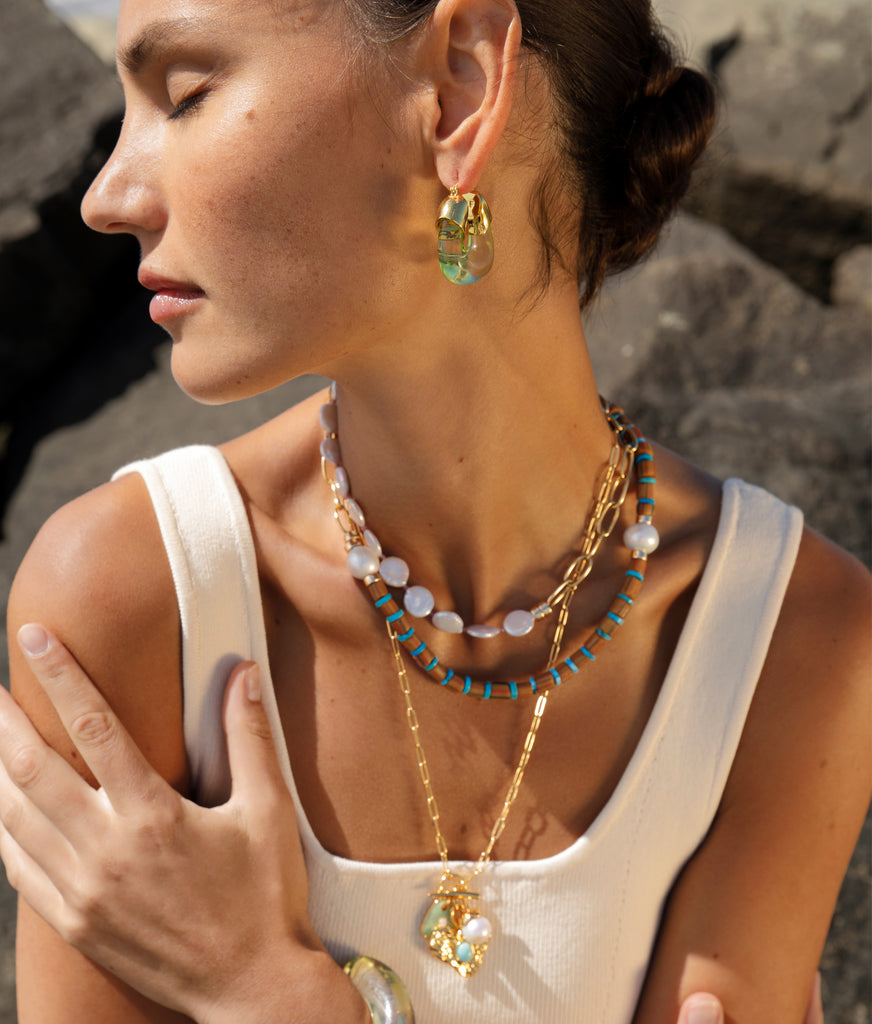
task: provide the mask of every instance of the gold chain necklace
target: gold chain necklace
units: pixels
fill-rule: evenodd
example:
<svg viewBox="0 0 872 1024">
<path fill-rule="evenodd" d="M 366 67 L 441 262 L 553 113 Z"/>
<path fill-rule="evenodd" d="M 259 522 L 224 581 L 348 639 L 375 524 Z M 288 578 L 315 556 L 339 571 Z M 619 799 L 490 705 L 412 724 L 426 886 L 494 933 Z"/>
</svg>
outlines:
<svg viewBox="0 0 872 1024">
<path fill-rule="evenodd" d="M 493 933 L 491 922 L 477 909 L 480 894 L 471 888 L 489 862 L 494 848 L 504 830 L 524 777 L 547 704 L 549 690 L 538 696 L 523 748 L 500 812 L 495 821 L 487 843 L 467 878 L 450 871 L 447 844 L 441 828 L 438 806 L 431 782 L 429 766 L 419 733 L 420 725 L 412 700 L 410 684 L 398 636 L 391 621 L 386 623 L 399 683 L 404 697 L 407 721 L 414 741 L 418 768 L 442 866 L 442 874 L 419 929 L 432 954 L 455 969 L 464 978 L 472 976 L 480 967 Z M 616 435 L 586 527 L 581 551 L 564 575 L 564 581 L 550 600 L 559 610 L 547 666 L 552 667 L 559 655 L 569 615 L 570 604 L 580 584 L 590 573 L 594 555 L 616 525 L 629 485 L 632 452 L 619 443 Z"/>
<path fill-rule="evenodd" d="M 586 524 L 579 552 L 546 602 L 533 610 L 537 619 L 558 611 L 545 672 L 525 683 L 472 681 L 467 675 L 461 684 L 452 671 L 436 667 L 438 661 L 405 623 L 403 636 L 396 632 L 404 613 L 398 608 L 379 573 L 380 546 L 366 526 L 362 511 L 349 495 L 347 477 L 339 462 L 335 393 L 331 391 L 331 403 L 321 409 L 321 421 L 327 435 L 321 445 L 321 470 L 333 496 L 334 517 L 344 535 L 350 569 L 364 584 L 384 617 L 405 705 L 407 721 L 415 743 L 416 757 L 443 871 L 420 930 L 432 954 L 466 978 L 478 971 L 492 936 L 492 926 L 476 907 L 480 894 L 469 888 L 488 864 L 518 794 L 544 713 L 550 689 L 580 671 L 574 659 L 595 660 L 594 648 L 611 640 L 614 629 L 622 624 L 641 587 L 648 554 L 656 549 L 659 539 L 653 523 L 655 473 L 652 449 L 619 408 L 603 403 L 603 410 L 613 433 L 613 441 Z M 487 699 L 494 696 L 517 699 L 522 686 L 537 697 L 532 720 L 509 789 L 486 844 L 467 879 L 452 872 L 438 811 L 402 651 L 404 646 L 419 668 L 447 688 Z M 589 575 L 595 554 L 617 525 L 634 468 L 637 482 L 637 523 L 624 532 L 624 543 L 633 556 L 622 587 L 598 627 L 575 654 L 558 662 L 572 600 L 581 582 Z"/>
</svg>

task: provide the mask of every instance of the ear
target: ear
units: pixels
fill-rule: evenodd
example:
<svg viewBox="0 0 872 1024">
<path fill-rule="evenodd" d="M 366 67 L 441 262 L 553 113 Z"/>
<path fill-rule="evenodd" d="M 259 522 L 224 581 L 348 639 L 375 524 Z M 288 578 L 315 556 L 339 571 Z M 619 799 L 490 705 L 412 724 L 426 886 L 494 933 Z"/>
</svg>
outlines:
<svg viewBox="0 0 872 1024">
<path fill-rule="evenodd" d="M 428 144 L 432 149 L 436 171 L 446 190 L 457 184 L 461 192 L 474 188 L 507 123 L 513 103 L 515 78 L 521 42 L 521 23 L 514 0 L 440 0 L 429 21 L 425 46 L 433 88 Z"/>
</svg>

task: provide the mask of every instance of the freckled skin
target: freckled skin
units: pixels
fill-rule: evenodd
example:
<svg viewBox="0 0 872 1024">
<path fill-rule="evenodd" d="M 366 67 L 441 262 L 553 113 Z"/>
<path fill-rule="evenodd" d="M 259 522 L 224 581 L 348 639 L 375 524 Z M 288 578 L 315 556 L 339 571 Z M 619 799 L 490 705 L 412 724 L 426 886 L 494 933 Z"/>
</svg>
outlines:
<svg viewBox="0 0 872 1024">
<path fill-rule="evenodd" d="M 336 4 L 316 18 L 312 10 L 282 21 L 280 38 L 271 4 L 248 5 L 244 32 L 233 30 L 233 17 L 198 18 L 186 33 L 189 49 L 180 67 L 171 52 L 157 55 L 136 77 L 123 76 L 128 106 L 119 146 L 84 200 L 83 215 L 96 230 L 132 231 L 142 244 L 144 268 L 195 284 L 207 294 L 201 310 L 168 326 L 176 343 L 172 369 L 181 386 L 200 401 L 219 402 L 259 392 L 303 371 L 324 366 L 353 339 L 383 335 L 390 309 L 397 320 L 409 314 L 411 297 L 423 294 L 422 279 L 430 279 L 432 200 L 409 195 L 414 168 L 389 161 L 391 125 L 383 110 L 393 111 L 389 85 L 379 85 L 385 108 L 375 108 L 367 88 L 349 89 Z M 150 0 L 125 0 L 119 24 L 120 39 L 137 38 L 160 8 Z M 189 0 L 172 6 L 174 17 L 198 16 L 212 5 Z M 175 103 L 202 89 L 201 101 L 181 117 L 169 119 Z"/>
</svg>

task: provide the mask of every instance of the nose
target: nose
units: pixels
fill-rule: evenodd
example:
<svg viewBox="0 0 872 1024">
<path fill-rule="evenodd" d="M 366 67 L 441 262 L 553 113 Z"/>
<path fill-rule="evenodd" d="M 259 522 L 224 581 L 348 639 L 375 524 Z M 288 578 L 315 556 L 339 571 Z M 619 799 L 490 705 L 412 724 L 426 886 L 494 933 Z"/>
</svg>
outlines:
<svg viewBox="0 0 872 1024">
<path fill-rule="evenodd" d="M 81 214 L 86 224 L 94 230 L 105 233 L 128 233 L 136 235 L 142 241 L 143 235 L 160 231 L 165 224 L 166 214 L 165 205 L 158 186 L 156 160 L 126 122 L 117 143 L 110 157 L 89 188 L 81 204 Z"/>
</svg>

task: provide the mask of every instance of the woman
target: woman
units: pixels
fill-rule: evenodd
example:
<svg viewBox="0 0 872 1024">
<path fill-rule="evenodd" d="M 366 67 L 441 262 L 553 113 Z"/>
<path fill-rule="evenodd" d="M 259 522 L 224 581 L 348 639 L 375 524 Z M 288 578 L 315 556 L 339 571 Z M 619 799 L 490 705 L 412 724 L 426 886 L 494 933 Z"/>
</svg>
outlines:
<svg viewBox="0 0 872 1024">
<path fill-rule="evenodd" d="M 118 58 L 128 105 L 120 143 L 83 204 L 92 228 L 137 235 L 153 318 L 174 336 L 173 375 L 200 402 L 229 402 L 311 370 L 333 378 L 337 387 L 220 449 L 187 451 L 135 466 L 51 518 L 23 563 L 10 599 L 13 692 L 46 741 L 99 791 L 84 786 L 5 702 L 2 858 L 21 896 L 19 971 L 21 1021 L 366 1021 L 369 1011 L 336 964 L 360 954 L 385 962 L 405 981 L 419 1021 L 674 1021 L 691 992 L 712 992 L 733 1021 L 795 1021 L 802 1016 L 835 897 L 869 797 L 864 652 L 869 597 L 865 571 L 799 523 L 799 514 L 745 484 L 721 484 L 649 442 L 596 392 L 579 317 L 577 280 L 588 303 L 606 274 L 643 256 L 683 190 L 712 125 L 712 92 L 698 74 L 676 67 L 643 2 L 517 4 L 510 0 L 232 2 L 123 0 Z M 68 646 L 109 704 L 70 668 L 55 636 Z"/>
</svg>

